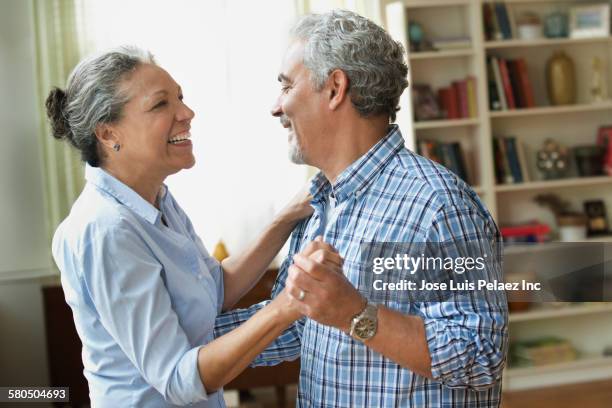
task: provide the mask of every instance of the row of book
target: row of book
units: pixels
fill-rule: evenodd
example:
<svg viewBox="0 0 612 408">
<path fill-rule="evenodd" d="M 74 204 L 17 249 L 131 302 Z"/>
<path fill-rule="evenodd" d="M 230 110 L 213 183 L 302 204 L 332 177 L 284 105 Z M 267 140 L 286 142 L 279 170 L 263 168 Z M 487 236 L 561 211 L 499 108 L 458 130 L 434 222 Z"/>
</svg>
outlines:
<svg viewBox="0 0 612 408">
<path fill-rule="evenodd" d="M 501 2 L 490 3 L 490 2 L 483 3 L 483 20 L 485 31 L 485 36 L 487 40 L 502 40 L 511 39 L 515 36 L 514 34 L 516 25 L 514 19 L 513 13 L 509 11 L 505 3 Z"/>
<path fill-rule="evenodd" d="M 517 225 L 503 226 L 499 229 L 503 238 L 504 244 L 527 243 L 538 243 L 550 241 L 551 228 L 546 224 L 535 221 Z"/>
<path fill-rule="evenodd" d="M 489 106 L 491 110 L 503 110 L 521 108 L 528 108 L 535 107 L 534 93 L 532 85 L 528 75 L 526 59 L 522 58 L 512 60 L 500 58 L 493 56 L 487 59 L 488 82 L 489 94 Z"/>
<path fill-rule="evenodd" d="M 476 80 L 474 76 L 469 76 L 465 79 L 452 82 L 449 86 L 438 89 L 438 98 L 442 113 L 444 118 L 449 119 L 472 118 L 478 116 L 477 109 Z"/>
<path fill-rule="evenodd" d="M 530 181 L 527 159 L 524 146 L 516 137 L 512 136 L 504 137 L 499 136 L 493 138 L 493 144 L 494 156 L 496 179 L 498 184 L 509 184 L 526 182 Z"/>
<path fill-rule="evenodd" d="M 459 142 L 441 142 L 430 140 L 420 140 L 417 145 L 417 150 L 419 154 L 443 165 L 465 181 L 469 183 L 468 175 L 462 148 Z"/>
</svg>

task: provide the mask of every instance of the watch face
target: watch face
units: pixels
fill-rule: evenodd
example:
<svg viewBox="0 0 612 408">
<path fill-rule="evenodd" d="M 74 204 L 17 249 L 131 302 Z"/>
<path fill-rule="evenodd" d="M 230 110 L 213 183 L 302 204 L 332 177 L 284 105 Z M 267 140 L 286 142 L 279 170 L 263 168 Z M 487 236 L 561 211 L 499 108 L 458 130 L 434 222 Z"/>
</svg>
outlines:
<svg viewBox="0 0 612 408">
<path fill-rule="evenodd" d="M 376 332 L 376 321 L 368 318 L 364 318 L 359 321 L 355 326 L 355 330 L 354 331 L 357 336 L 362 339 L 368 339 L 374 336 Z"/>
</svg>

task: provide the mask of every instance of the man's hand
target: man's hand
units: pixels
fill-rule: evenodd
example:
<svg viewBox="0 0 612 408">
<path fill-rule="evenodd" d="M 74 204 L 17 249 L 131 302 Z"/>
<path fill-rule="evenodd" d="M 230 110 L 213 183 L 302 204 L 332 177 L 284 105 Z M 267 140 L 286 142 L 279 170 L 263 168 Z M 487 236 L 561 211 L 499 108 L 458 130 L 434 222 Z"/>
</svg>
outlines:
<svg viewBox="0 0 612 408">
<path fill-rule="evenodd" d="M 289 294 L 297 300 L 301 313 L 322 324 L 338 328 L 346 332 L 350 330 L 351 319 L 365 308 L 365 300 L 352 284 L 347 280 L 342 271 L 343 260 L 334 248 L 319 238 L 311 243 L 302 252 L 294 256 L 294 264 L 289 267 L 286 285 Z"/>
</svg>

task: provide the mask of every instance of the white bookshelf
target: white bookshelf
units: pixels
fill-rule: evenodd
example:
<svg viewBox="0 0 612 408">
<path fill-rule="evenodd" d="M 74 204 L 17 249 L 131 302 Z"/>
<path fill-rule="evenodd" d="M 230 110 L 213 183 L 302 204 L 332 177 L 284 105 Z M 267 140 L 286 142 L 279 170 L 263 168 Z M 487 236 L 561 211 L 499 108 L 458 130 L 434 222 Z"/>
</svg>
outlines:
<svg viewBox="0 0 612 408">
<path fill-rule="evenodd" d="M 484 45 L 486 49 L 520 48 L 529 47 L 565 46 L 603 43 L 607 45 L 611 42 L 611 37 L 603 37 L 601 38 L 560 38 L 552 39 L 548 38 L 533 40 L 523 40 L 519 39 L 513 40 L 486 41 Z"/>
<path fill-rule="evenodd" d="M 480 124 L 481 122 L 479 118 L 468 118 L 464 119 L 440 120 L 431 121 L 417 122 L 413 125 L 415 130 L 424 129 L 445 128 L 452 127 L 475 126 Z"/>
<path fill-rule="evenodd" d="M 612 97 L 612 37 L 584 39 L 556 39 L 485 41 L 481 6 L 489 0 L 384 0 L 380 2 L 382 20 L 392 37 L 403 44 L 407 51 L 410 84 L 429 83 L 436 90 L 452 81 L 472 74 L 476 78 L 478 114 L 477 118 L 415 122 L 409 89 L 401 98 L 398 122 L 410 148 L 414 149 L 420 138 L 460 141 L 472 167 L 468 168 L 473 186 L 500 225 L 538 219 L 555 227 L 554 219 L 548 210 L 538 207 L 533 201 L 534 196 L 544 191 L 555 192 L 581 211 L 583 200 L 601 198 L 607 206 L 609 225 L 612 211 L 612 177 L 571 177 L 555 180 L 543 180 L 535 166 L 535 153 L 546 138 L 552 137 L 569 148 L 579 145 L 594 144 L 598 127 L 612 123 L 612 99 L 596 103 L 591 102 L 588 91 L 592 56 L 600 56 L 605 67 L 604 80 L 608 97 Z M 607 378 L 612 378 L 612 358 L 602 356 L 604 347 L 612 345 L 612 304 L 574 305 L 562 308 L 538 309 L 510 315 L 510 341 L 554 335 L 570 340 L 580 354 L 579 360 L 549 366 L 506 369 L 504 391 L 519 390 Z M 536 108 L 496 111 L 489 111 L 486 60 L 488 55 L 508 59 L 524 58 L 528 65 L 528 74 L 534 90 Z M 514 136 L 526 147 L 530 182 L 496 185 L 492 146 L 493 135 Z M 578 85 L 576 104 L 567 106 L 549 106 L 546 94 L 545 68 L 547 59 L 557 50 L 562 50 L 574 60 Z M 414 20 L 422 25 L 427 37 L 450 36 L 470 36 L 471 48 L 445 51 L 410 52 L 407 29 L 408 22 Z M 577 3 L 570 0 L 506 0 L 510 12 L 516 14 L 532 9 L 541 14 Z M 526 252 L 552 249 L 552 245 L 544 247 L 512 248 L 508 252 L 520 259 Z M 590 241 L 611 241 L 608 236 Z"/>
<path fill-rule="evenodd" d="M 474 55 L 474 49 L 469 49 L 447 50 L 440 51 L 418 52 L 412 53 L 410 56 L 410 60 L 413 61 L 417 60 L 434 59 L 456 58 L 459 57 L 470 57 Z"/>
</svg>

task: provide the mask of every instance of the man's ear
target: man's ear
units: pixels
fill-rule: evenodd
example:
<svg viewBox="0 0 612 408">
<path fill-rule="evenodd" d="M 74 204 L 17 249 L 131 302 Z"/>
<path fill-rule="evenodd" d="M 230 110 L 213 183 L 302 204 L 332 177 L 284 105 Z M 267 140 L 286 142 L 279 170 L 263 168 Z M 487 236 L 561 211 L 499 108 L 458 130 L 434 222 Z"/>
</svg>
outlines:
<svg viewBox="0 0 612 408">
<path fill-rule="evenodd" d="M 116 131 L 111 125 L 107 124 L 98 124 L 95 129 L 95 135 L 99 143 L 108 149 L 112 149 L 117 144 L 121 144 L 118 136 Z"/>
<path fill-rule="evenodd" d="M 329 108 L 333 110 L 337 109 L 347 97 L 349 86 L 349 79 L 345 72 L 339 69 L 335 69 L 329 76 L 328 80 L 329 94 Z"/>
</svg>

